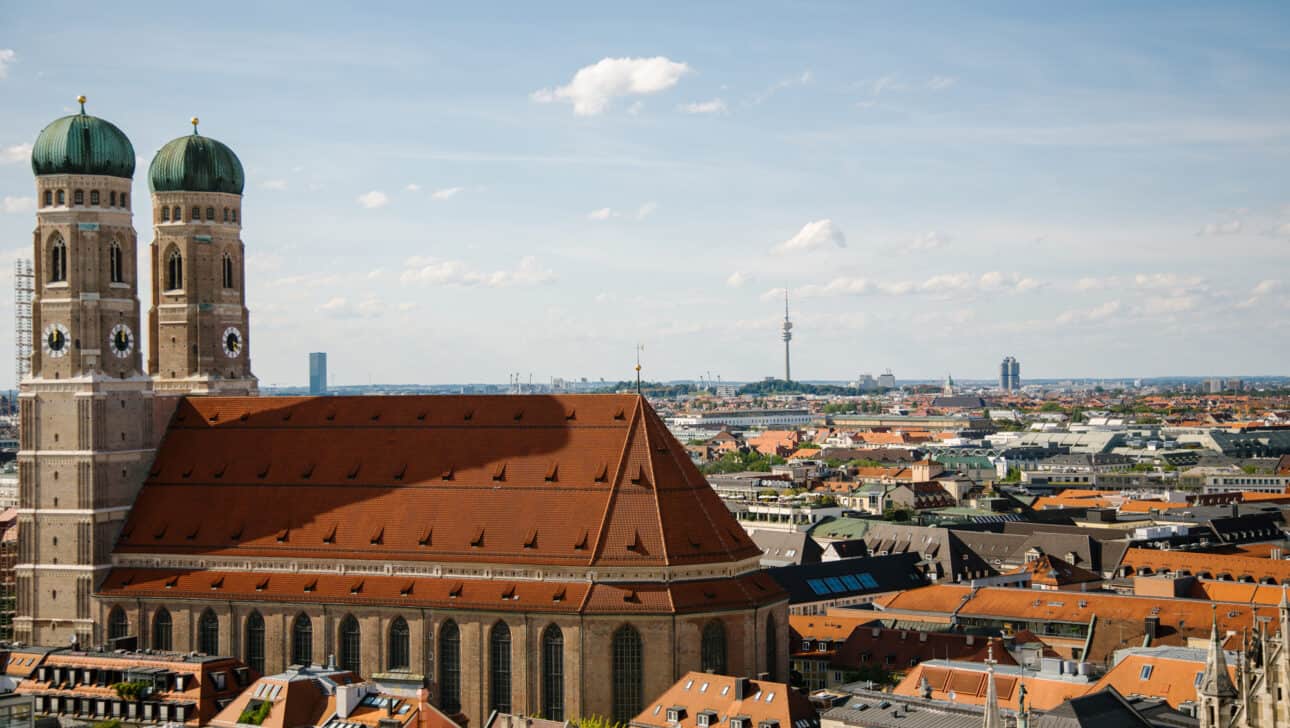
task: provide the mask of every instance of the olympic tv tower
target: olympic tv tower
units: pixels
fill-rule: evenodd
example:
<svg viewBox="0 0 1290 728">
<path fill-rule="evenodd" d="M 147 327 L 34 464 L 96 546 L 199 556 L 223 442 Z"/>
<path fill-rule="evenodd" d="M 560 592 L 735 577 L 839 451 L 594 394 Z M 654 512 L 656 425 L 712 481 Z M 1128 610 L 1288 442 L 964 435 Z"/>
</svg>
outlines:
<svg viewBox="0 0 1290 728">
<path fill-rule="evenodd" d="M 782 338 L 785 348 L 785 368 L 784 381 L 791 381 L 790 354 L 790 344 L 792 337 L 792 331 L 793 325 L 790 320 L 789 315 L 789 308 L 788 291 L 786 287 L 785 292 L 785 317 L 782 326 Z"/>
</svg>

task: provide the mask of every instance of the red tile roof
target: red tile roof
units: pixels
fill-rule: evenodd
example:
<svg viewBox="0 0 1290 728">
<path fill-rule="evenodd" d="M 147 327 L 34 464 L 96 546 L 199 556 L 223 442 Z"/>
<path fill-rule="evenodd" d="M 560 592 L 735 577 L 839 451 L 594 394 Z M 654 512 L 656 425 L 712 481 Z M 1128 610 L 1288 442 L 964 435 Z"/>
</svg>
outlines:
<svg viewBox="0 0 1290 728">
<path fill-rule="evenodd" d="M 195 398 L 181 402 L 117 545 L 118 554 L 195 554 L 236 557 L 336 558 L 375 561 L 475 562 L 563 566 L 650 566 L 725 563 L 756 557 L 761 553 L 711 489 L 645 399 L 632 395 L 458 396 Z"/>
</svg>

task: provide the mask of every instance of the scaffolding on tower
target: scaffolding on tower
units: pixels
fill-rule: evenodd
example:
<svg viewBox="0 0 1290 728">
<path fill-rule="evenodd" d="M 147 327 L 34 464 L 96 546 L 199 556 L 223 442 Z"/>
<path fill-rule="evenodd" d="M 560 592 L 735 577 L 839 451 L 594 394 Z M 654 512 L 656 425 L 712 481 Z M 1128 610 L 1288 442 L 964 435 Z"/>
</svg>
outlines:
<svg viewBox="0 0 1290 728">
<path fill-rule="evenodd" d="M 34 293 L 34 273 L 32 260 L 18 259 L 15 263 L 14 279 L 15 353 L 15 387 L 31 374 L 31 358 L 33 353 L 32 304 Z"/>
</svg>

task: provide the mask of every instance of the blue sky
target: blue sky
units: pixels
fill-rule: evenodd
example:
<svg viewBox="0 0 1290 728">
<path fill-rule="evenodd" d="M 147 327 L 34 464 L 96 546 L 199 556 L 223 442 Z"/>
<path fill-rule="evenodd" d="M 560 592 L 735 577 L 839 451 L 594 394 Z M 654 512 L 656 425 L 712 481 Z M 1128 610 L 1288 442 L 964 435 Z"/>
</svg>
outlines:
<svg viewBox="0 0 1290 728">
<path fill-rule="evenodd" d="M 244 218 L 254 367 L 264 384 L 303 384 L 310 350 L 328 351 L 335 383 L 505 381 L 509 375 L 628 378 L 640 341 L 649 378 L 756 378 L 781 371 L 782 288 L 793 291 L 795 376 L 836 380 L 891 367 L 899 377 L 990 377 L 1006 353 L 1020 358 L 1024 377 L 1282 374 L 1290 346 L 1290 196 L 1286 172 L 1290 150 L 1290 11 L 1280 3 L 1083 3 L 1039 8 L 1033 3 L 602 3 L 221 5 L 218 12 L 158 3 L 75 4 L 55 22 L 37 5 L 0 0 L 0 242 L 6 257 L 0 283 L 9 288 L 9 258 L 29 254 L 33 188 L 25 147 L 84 92 L 90 111 L 123 127 L 137 148 L 136 227 L 149 242 L 146 161 L 198 114 L 202 132 L 230 144 L 248 171 Z"/>
</svg>

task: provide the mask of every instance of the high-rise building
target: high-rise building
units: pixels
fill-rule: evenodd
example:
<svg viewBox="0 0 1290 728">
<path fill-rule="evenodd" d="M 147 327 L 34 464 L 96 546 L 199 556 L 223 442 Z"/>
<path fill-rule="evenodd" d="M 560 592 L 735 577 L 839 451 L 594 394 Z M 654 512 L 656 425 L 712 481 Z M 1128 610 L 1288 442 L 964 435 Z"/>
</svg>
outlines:
<svg viewBox="0 0 1290 728">
<path fill-rule="evenodd" d="M 895 376 L 890 369 L 888 369 L 879 376 L 877 381 L 879 389 L 895 389 L 897 385 Z"/>
<path fill-rule="evenodd" d="M 314 395 L 321 395 L 327 393 L 327 354 L 324 352 L 314 352 L 309 354 L 309 394 Z"/>
<path fill-rule="evenodd" d="M 999 385 L 1001 390 L 1008 391 L 1014 391 L 1019 390 L 1021 386 L 1020 377 L 1020 366 L 1018 360 L 1012 356 L 1007 356 L 1002 361 L 1000 367 Z"/>
</svg>

